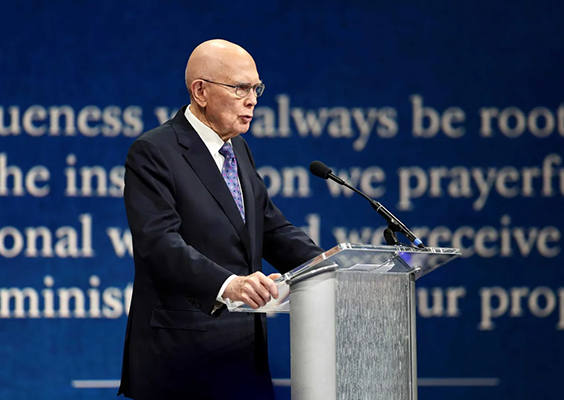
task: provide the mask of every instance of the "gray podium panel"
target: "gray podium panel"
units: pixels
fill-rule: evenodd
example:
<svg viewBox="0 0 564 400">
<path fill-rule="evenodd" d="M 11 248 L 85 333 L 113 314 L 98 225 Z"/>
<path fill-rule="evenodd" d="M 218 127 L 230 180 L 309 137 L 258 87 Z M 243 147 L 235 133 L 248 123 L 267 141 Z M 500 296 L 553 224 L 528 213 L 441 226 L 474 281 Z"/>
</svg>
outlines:
<svg viewBox="0 0 564 400">
<path fill-rule="evenodd" d="M 293 284 L 290 296 L 292 305 L 290 316 L 291 360 L 291 391 L 293 400 L 310 399 L 336 400 L 336 385 L 337 367 L 335 314 L 336 294 L 336 272 L 326 272 Z"/>
<path fill-rule="evenodd" d="M 396 400 L 413 400 L 417 398 L 416 370 L 412 367 L 416 365 L 415 317 L 412 306 L 414 299 L 414 278 L 409 274 L 370 274 L 352 271 L 347 273 L 337 272 L 335 321 L 337 399 Z"/>
<path fill-rule="evenodd" d="M 296 283 L 292 286 L 290 319 L 291 339 L 292 400 L 342 400 L 347 399 L 362 400 L 412 400 L 417 399 L 415 325 L 415 318 L 413 305 L 415 285 L 413 276 L 406 274 L 371 274 L 360 271 L 338 271 L 324 273 Z"/>
</svg>

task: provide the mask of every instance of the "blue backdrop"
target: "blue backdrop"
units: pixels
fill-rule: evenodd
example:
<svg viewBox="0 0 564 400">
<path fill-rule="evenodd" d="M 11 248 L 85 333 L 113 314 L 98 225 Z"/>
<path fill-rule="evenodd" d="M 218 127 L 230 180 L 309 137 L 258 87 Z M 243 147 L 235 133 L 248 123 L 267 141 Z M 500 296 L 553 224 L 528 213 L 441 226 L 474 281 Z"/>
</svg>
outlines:
<svg viewBox="0 0 564 400">
<path fill-rule="evenodd" d="M 428 246 L 461 247 L 464 257 L 418 281 L 418 356 L 421 399 L 559 399 L 564 355 L 564 283 L 562 246 L 564 181 L 564 4 L 560 1 L 406 1 L 384 2 L 353 0 L 346 1 L 192 2 L 175 0 L 102 2 L 61 0 L 50 1 L 4 2 L 0 7 L 0 327 L 0 399 L 98 399 L 115 397 L 133 272 L 130 243 L 122 200 L 123 163 L 129 146 L 140 133 L 165 121 L 175 110 L 189 101 L 182 74 L 191 49 L 204 40 L 221 37 L 242 45 L 254 56 L 267 91 L 260 99 L 250 131 L 245 135 L 274 201 L 294 224 L 301 226 L 326 250 L 341 242 L 381 243 L 384 223 L 363 199 L 310 175 L 306 168 L 315 158 L 330 164 L 334 172 L 381 202 L 416 232 Z M 279 399 L 289 399 L 289 331 L 287 315 L 269 319 L 271 365 Z"/>
</svg>

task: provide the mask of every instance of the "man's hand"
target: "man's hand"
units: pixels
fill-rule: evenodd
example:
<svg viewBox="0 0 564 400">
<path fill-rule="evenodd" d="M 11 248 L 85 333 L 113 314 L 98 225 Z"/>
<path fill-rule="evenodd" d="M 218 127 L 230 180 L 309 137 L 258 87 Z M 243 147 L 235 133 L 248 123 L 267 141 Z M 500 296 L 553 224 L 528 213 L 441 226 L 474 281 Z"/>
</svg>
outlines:
<svg viewBox="0 0 564 400">
<path fill-rule="evenodd" d="M 223 299 L 228 298 L 232 301 L 241 301 L 254 309 L 264 306 L 271 298 L 278 299 L 278 290 L 273 280 L 278 278 L 281 274 L 272 274 L 267 277 L 261 272 L 258 271 L 248 276 L 239 276 L 233 279 L 227 286 L 223 294 Z"/>
</svg>

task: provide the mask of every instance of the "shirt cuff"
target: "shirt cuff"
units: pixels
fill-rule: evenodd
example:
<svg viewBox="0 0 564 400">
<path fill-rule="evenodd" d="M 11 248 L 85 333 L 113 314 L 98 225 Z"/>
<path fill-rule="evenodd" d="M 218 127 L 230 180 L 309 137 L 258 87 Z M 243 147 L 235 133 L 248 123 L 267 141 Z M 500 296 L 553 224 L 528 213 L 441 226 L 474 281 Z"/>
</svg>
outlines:
<svg viewBox="0 0 564 400">
<path fill-rule="evenodd" d="M 233 274 L 225 280 L 225 281 L 221 287 L 216 298 L 216 301 L 222 303 L 222 304 L 226 304 L 226 302 L 223 298 L 222 296 L 225 291 L 225 290 L 228 285 L 233 279 L 237 277 L 237 276 Z"/>
</svg>

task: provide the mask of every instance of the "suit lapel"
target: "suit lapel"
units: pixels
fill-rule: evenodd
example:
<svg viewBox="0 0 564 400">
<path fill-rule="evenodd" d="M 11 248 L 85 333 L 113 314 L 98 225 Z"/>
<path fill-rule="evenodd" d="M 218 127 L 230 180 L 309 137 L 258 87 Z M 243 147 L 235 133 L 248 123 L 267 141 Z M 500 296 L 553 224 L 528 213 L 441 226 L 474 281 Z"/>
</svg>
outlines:
<svg viewBox="0 0 564 400">
<path fill-rule="evenodd" d="M 177 136 L 179 145 L 183 147 L 183 156 L 195 172 L 202 183 L 217 202 L 228 218 L 240 237 L 246 251 L 249 264 L 251 264 L 252 255 L 251 248 L 251 237 L 242 219 L 236 204 L 223 178 L 207 148 L 199 136 L 186 119 L 184 115 L 185 107 L 181 108 L 172 121 L 172 126 Z M 247 200 L 244 192 L 245 200 L 245 206 L 247 206 Z M 254 206 L 250 213 L 254 212 Z"/>
<path fill-rule="evenodd" d="M 237 140 L 240 138 L 233 138 L 232 141 L 235 154 L 237 159 L 238 173 L 242 188 L 245 208 L 246 227 L 247 227 L 250 238 L 256 238 L 256 218 L 258 217 L 255 212 L 255 194 L 252 189 L 252 184 L 251 184 L 255 171 L 250 162 L 243 140 Z M 251 255 L 255 255 L 255 241 L 251 240 Z"/>
</svg>

